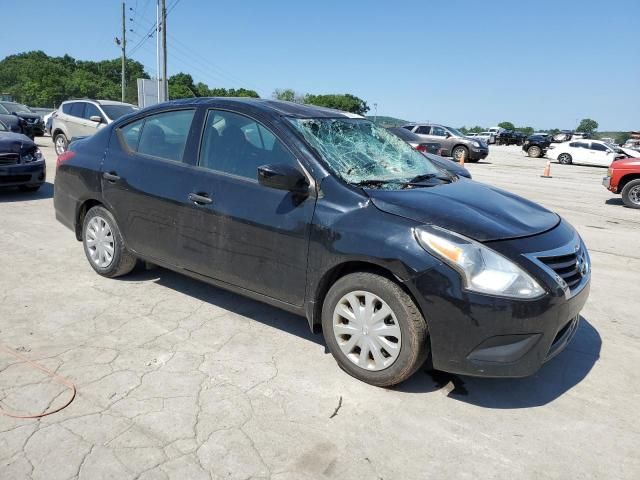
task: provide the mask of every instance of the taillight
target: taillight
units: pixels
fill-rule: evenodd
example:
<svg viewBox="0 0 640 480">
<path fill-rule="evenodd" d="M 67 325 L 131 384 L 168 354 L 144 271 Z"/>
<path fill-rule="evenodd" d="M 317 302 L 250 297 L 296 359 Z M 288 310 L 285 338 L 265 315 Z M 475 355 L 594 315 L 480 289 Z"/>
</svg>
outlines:
<svg viewBox="0 0 640 480">
<path fill-rule="evenodd" d="M 427 150 L 427 149 L 426 145 L 424 145 L 420 144 L 416 146 L 416 150 L 420 152 L 426 152 Z"/>
<path fill-rule="evenodd" d="M 60 166 L 62 164 L 72 159 L 77 154 L 73 151 L 65 151 L 57 157 L 56 166 L 56 168 Z"/>
</svg>

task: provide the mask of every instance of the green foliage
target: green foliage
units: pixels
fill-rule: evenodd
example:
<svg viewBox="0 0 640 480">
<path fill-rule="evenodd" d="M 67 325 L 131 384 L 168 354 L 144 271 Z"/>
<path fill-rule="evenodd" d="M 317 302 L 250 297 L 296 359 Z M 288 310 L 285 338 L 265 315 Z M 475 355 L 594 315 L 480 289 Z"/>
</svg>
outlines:
<svg viewBox="0 0 640 480">
<path fill-rule="evenodd" d="M 80 98 L 85 97 L 117 100 L 121 100 L 121 59 L 97 61 L 79 61 L 67 55 L 60 57 L 50 57 L 41 51 L 33 51 L 5 57 L 0 63 L 0 92 L 11 94 L 15 100 L 32 106 L 45 107 L 53 107 L 70 98 Z M 144 69 L 143 65 L 128 58 L 126 66 L 127 85 L 125 99 L 131 103 L 137 103 L 137 78 L 149 78 Z"/>
<path fill-rule="evenodd" d="M 515 127 L 513 123 L 511 122 L 506 122 L 506 121 L 498 124 L 498 127 L 508 130 L 515 130 Z"/>
<path fill-rule="evenodd" d="M 578 132 L 582 132 L 592 134 L 596 131 L 599 125 L 598 124 L 595 120 L 588 118 L 584 118 L 586 119 L 582 119 L 579 125 L 576 130 Z"/>
<path fill-rule="evenodd" d="M 522 133 L 527 136 L 528 136 L 534 133 L 534 131 L 535 131 L 533 127 L 518 127 L 516 130 Z"/>
<path fill-rule="evenodd" d="M 398 127 L 403 126 L 409 123 L 408 121 L 393 117 L 387 116 L 376 116 L 378 117 L 370 116 L 365 117 L 372 122 L 375 119 L 376 124 L 385 127 Z"/>
<path fill-rule="evenodd" d="M 277 100 L 301 103 L 303 102 L 304 98 L 299 95 L 292 89 L 277 89 L 273 92 L 272 97 Z"/>
<path fill-rule="evenodd" d="M 304 97 L 304 103 L 324 107 L 336 109 L 362 115 L 369 111 L 369 108 L 365 101 L 351 94 L 330 94 L 320 95 L 306 94 Z"/>
<path fill-rule="evenodd" d="M 203 82 L 198 82 L 196 85 L 191 75 L 181 72 L 172 76 L 168 79 L 169 89 L 169 98 L 174 99 L 198 97 L 247 97 L 260 98 L 256 91 L 242 88 L 237 89 L 211 88 Z"/>
</svg>

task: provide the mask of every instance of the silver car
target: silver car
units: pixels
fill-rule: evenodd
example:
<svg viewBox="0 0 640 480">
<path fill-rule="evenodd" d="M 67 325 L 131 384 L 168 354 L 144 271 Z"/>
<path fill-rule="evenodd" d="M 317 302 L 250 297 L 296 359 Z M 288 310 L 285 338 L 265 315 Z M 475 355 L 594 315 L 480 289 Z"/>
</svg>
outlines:
<svg viewBox="0 0 640 480">
<path fill-rule="evenodd" d="M 121 117 L 137 110 L 136 106 L 127 103 L 105 100 L 78 99 L 63 102 L 53 116 L 51 128 L 52 140 L 58 155 L 66 151 L 69 143 L 74 137 L 83 137 L 92 135 L 99 129 Z"/>
<path fill-rule="evenodd" d="M 441 144 L 443 156 L 450 156 L 458 161 L 463 155 L 466 161 L 476 162 L 487 157 L 489 152 L 488 145 L 482 140 L 469 137 L 454 128 L 436 124 L 410 124 L 402 127 L 418 135 L 424 142 L 436 142 Z"/>
</svg>

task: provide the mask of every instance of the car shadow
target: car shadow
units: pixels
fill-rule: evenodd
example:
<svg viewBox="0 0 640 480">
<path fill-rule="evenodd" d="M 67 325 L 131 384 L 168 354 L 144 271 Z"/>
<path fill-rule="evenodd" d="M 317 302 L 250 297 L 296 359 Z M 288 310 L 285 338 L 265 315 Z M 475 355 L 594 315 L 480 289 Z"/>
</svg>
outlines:
<svg viewBox="0 0 640 480">
<path fill-rule="evenodd" d="M 17 187 L 0 187 L 0 203 L 24 202 L 27 201 L 48 199 L 53 198 L 54 188 L 53 184 L 45 181 L 37 192 L 23 192 Z"/>
<path fill-rule="evenodd" d="M 625 206 L 624 201 L 623 203 L 622 198 L 618 197 L 613 197 L 615 198 L 610 198 L 605 201 L 605 204 L 610 205 L 612 205 Z"/>
<path fill-rule="evenodd" d="M 126 276 L 118 278 L 119 281 L 131 282 L 152 281 L 162 286 L 231 312 L 245 317 L 273 328 L 281 330 L 324 347 L 325 345 L 322 335 L 312 333 L 305 318 L 266 304 L 189 277 L 160 267 L 155 267 L 149 270 L 138 268 Z"/>
<path fill-rule="evenodd" d="M 465 162 L 468 163 L 473 163 L 481 165 L 489 165 L 493 164 L 493 162 L 485 161 L 478 161 L 476 162 Z"/>
<path fill-rule="evenodd" d="M 450 398 L 484 408 L 497 409 L 515 409 L 541 406 L 552 402 L 582 381 L 588 374 L 599 358 L 602 342 L 599 333 L 586 319 L 581 318 L 580 325 L 573 340 L 563 352 L 542 366 L 540 370 L 530 377 L 513 379 L 507 378 L 482 378 L 462 376 L 426 369 L 396 387 L 398 391 L 417 393 L 441 391 Z"/>
</svg>

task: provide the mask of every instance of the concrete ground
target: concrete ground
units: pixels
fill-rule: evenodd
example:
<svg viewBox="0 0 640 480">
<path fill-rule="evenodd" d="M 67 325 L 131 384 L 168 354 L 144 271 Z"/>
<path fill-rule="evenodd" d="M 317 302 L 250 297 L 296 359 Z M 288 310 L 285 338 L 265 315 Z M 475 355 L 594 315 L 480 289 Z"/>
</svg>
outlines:
<svg viewBox="0 0 640 480">
<path fill-rule="evenodd" d="M 638 347 L 640 336 L 640 212 L 629 209 L 599 184 L 605 169 L 552 164 L 552 179 L 540 178 L 546 160 L 525 158 L 518 147 L 493 147 L 488 160 L 468 166 L 476 179 L 534 199 L 564 216 L 579 230 L 590 250 L 593 263 L 592 290 L 578 334 L 569 348 L 528 379 L 478 379 L 420 372 L 396 389 L 373 388 L 344 374 L 325 351 L 322 336 L 309 333 L 306 320 L 161 269 L 141 271 L 113 281 L 94 274 L 73 234 L 54 220 L 51 182 L 35 194 L 0 191 L 0 408 L 34 413 L 66 403 L 70 391 L 1 349 L 16 351 L 74 381 L 78 392 L 74 401 L 60 412 L 39 420 L 22 420 L 0 415 L 0 479 L 268 479 L 419 479 L 428 478 L 561 479 L 569 478 L 640 479 L 640 355 Z M 53 181 L 55 160 L 49 138 L 40 138 Z"/>
</svg>

